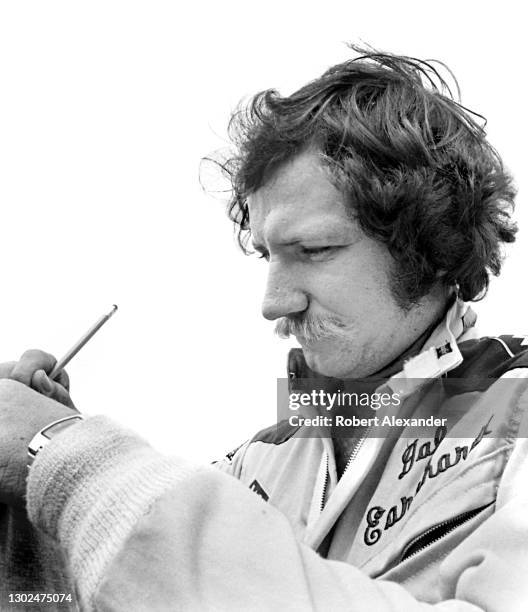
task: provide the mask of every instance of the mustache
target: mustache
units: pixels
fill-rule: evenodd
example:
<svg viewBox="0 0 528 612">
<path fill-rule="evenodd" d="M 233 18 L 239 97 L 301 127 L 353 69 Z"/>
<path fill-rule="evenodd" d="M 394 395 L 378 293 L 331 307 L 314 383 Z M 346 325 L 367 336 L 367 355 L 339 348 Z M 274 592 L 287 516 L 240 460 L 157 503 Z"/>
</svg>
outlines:
<svg viewBox="0 0 528 612">
<path fill-rule="evenodd" d="M 275 328 L 275 333 L 281 338 L 285 339 L 290 337 L 290 335 L 300 336 L 308 342 L 313 342 L 325 339 L 333 339 L 342 336 L 343 330 L 347 327 L 341 320 L 332 315 L 321 316 L 312 314 L 302 314 L 298 315 L 292 315 L 280 318 L 276 323 Z"/>
</svg>

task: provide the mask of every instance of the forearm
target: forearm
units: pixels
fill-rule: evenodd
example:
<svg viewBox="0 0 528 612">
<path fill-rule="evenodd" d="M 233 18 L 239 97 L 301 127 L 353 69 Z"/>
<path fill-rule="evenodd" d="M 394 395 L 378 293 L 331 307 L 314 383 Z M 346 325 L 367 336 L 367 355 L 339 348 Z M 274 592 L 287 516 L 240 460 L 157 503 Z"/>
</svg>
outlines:
<svg viewBox="0 0 528 612">
<path fill-rule="evenodd" d="M 89 609 L 102 577 L 117 554 L 122 549 L 141 517 L 148 513 L 157 499 L 173 486 L 199 469 L 181 460 L 169 459 L 159 454 L 138 436 L 103 417 L 93 417 L 68 429 L 55 438 L 50 446 L 40 452 L 31 469 L 27 489 L 27 506 L 30 520 L 59 543 L 67 558 L 84 605 Z"/>
</svg>

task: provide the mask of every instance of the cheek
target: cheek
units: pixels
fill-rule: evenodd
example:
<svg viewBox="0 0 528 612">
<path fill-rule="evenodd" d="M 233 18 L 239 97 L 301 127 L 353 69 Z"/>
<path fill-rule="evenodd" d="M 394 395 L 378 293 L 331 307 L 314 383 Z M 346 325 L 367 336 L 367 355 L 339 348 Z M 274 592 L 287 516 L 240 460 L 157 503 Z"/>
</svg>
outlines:
<svg viewBox="0 0 528 612">
<path fill-rule="evenodd" d="M 319 278 L 317 284 L 312 290 L 312 296 L 321 308 L 345 319 L 384 319 L 387 311 L 391 311 L 395 303 L 391 295 L 389 282 L 385 274 L 380 272 L 379 268 L 373 268 L 368 261 L 362 266 L 360 261 L 355 261 L 354 265 L 340 266 L 339 270 L 326 271 Z"/>
</svg>

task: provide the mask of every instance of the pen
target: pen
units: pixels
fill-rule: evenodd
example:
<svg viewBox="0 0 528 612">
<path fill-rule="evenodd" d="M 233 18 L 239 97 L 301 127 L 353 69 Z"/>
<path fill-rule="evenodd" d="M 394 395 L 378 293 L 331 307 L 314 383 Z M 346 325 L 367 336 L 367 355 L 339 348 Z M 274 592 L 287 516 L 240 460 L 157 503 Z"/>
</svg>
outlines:
<svg viewBox="0 0 528 612">
<path fill-rule="evenodd" d="M 49 377 L 52 381 L 60 372 L 80 350 L 95 334 L 113 315 L 117 311 L 118 307 L 114 304 L 110 312 L 104 315 L 84 334 L 62 358 L 58 360 Z"/>
</svg>

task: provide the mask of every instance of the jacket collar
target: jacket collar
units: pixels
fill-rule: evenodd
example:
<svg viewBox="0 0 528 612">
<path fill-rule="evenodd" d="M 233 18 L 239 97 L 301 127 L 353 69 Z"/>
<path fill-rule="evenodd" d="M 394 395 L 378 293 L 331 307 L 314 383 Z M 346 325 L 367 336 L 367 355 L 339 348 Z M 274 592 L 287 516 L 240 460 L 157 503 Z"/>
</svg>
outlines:
<svg viewBox="0 0 528 612">
<path fill-rule="evenodd" d="M 463 357 L 458 345 L 463 341 L 477 337 L 475 327 L 476 315 L 469 305 L 458 298 L 450 308 L 443 320 L 433 331 L 429 338 L 425 343 L 421 352 L 404 363 L 403 369 L 388 380 L 387 383 L 394 391 L 399 393 L 403 396 L 410 394 L 429 379 L 437 378 L 458 367 L 463 362 Z"/>
</svg>

